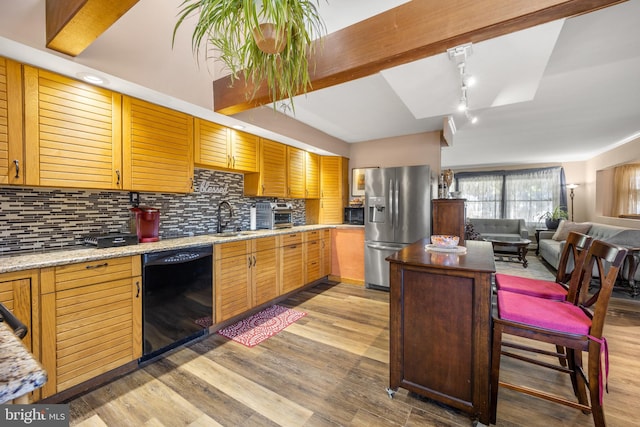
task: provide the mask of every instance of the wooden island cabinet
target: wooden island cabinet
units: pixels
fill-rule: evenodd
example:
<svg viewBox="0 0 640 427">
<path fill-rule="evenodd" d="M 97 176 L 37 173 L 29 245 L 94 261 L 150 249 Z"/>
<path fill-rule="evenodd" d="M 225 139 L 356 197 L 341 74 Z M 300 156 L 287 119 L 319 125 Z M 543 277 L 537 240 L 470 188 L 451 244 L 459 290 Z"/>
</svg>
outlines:
<svg viewBox="0 0 640 427">
<path fill-rule="evenodd" d="M 390 395 L 400 387 L 464 411 L 484 424 L 489 425 L 490 392 L 491 312 L 491 275 L 495 270 L 492 246 L 489 242 L 467 241 L 465 254 L 434 252 L 424 249 L 430 241 L 423 239 L 386 258 L 390 264 Z"/>
</svg>

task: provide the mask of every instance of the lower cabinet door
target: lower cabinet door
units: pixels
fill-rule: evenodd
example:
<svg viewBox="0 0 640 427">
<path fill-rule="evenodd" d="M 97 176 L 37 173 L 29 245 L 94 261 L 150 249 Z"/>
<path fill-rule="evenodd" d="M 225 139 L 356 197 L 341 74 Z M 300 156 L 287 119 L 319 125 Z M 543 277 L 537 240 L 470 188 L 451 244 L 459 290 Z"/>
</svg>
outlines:
<svg viewBox="0 0 640 427">
<path fill-rule="evenodd" d="M 304 285 L 304 271 L 303 264 L 304 260 L 303 253 L 303 246 L 301 242 L 300 244 L 284 246 L 281 249 L 282 278 L 281 283 L 281 294 L 285 294 L 291 291 L 298 289 Z"/>
<path fill-rule="evenodd" d="M 50 377 L 43 388 L 43 398 L 57 393 L 133 361 L 141 356 L 141 299 L 140 295 L 141 277 L 138 276 L 69 289 L 42 295 L 42 362 Z"/>
</svg>

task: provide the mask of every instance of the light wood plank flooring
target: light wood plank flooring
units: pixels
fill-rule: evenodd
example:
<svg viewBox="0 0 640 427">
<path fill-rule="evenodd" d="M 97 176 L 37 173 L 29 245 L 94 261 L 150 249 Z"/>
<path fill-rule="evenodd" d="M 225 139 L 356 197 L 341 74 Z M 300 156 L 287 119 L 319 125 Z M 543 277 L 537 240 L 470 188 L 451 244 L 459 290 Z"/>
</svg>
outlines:
<svg viewBox="0 0 640 427">
<path fill-rule="evenodd" d="M 465 414 L 400 390 L 391 400 L 385 390 L 388 383 L 388 293 L 345 284 L 322 284 L 285 301 L 283 305 L 306 311 L 308 315 L 275 336 L 251 349 L 214 334 L 201 341 L 173 351 L 155 362 L 109 384 L 70 401 L 71 425 L 84 426 L 434 426 L 468 426 L 472 424 Z M 605 398 L 605 410 L 609 426 L 636 426 L 640 393 L 640 301 L 616 300 L 612 302 L 606 332 L 610 347 L 609 393 Z M 593 426 L 590 415 L 501 388 L 499 395 L 498 426 Z M 558 377 L 551 388 L 572 392 L 568 378 Z M 505 359 L 503 363 L 504 379 L 512 375 L 517 362 Z M 536 372 L 530 368 L 526 374 L 535 384 Z M 545 378 L 556 374 L 543 371 Z"/>
</svg>

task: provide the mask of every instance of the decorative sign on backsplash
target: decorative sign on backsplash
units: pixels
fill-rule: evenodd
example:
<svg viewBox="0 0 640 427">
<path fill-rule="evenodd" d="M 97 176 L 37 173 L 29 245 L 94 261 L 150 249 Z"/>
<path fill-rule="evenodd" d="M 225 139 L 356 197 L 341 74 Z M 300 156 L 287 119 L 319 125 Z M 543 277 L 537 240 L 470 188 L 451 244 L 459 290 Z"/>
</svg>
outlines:
<svg viewBox="0 0 640 427">
<path fill-rule="evenodd" d="M 229 193 L 229 187 L 227 183 L 220 185 L 216 185 L 203 179 L 198 187 L 198 192 L 201 193 L 217 194 L 225 196 Z"/>
</svg>

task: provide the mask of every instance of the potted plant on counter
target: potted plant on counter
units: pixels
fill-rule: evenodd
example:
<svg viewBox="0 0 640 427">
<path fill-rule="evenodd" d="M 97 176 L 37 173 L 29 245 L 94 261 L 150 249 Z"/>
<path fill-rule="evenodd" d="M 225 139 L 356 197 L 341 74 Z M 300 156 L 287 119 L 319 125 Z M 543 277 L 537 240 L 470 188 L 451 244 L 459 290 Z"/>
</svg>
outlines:
<svg viewBox="0 0 640 427">
<path fill-rule="evenodd" d="M 557 229 L 559 224 L 562 219 L 568 219 L 568 215 L 566 209 L 560 206 L 556 206 L 552 211 L 548 211 L 543 214 L 539 217 L 539 220 L 545 220 L 545 225 L 549 230 L 553 230 Z"/>
</svg>

